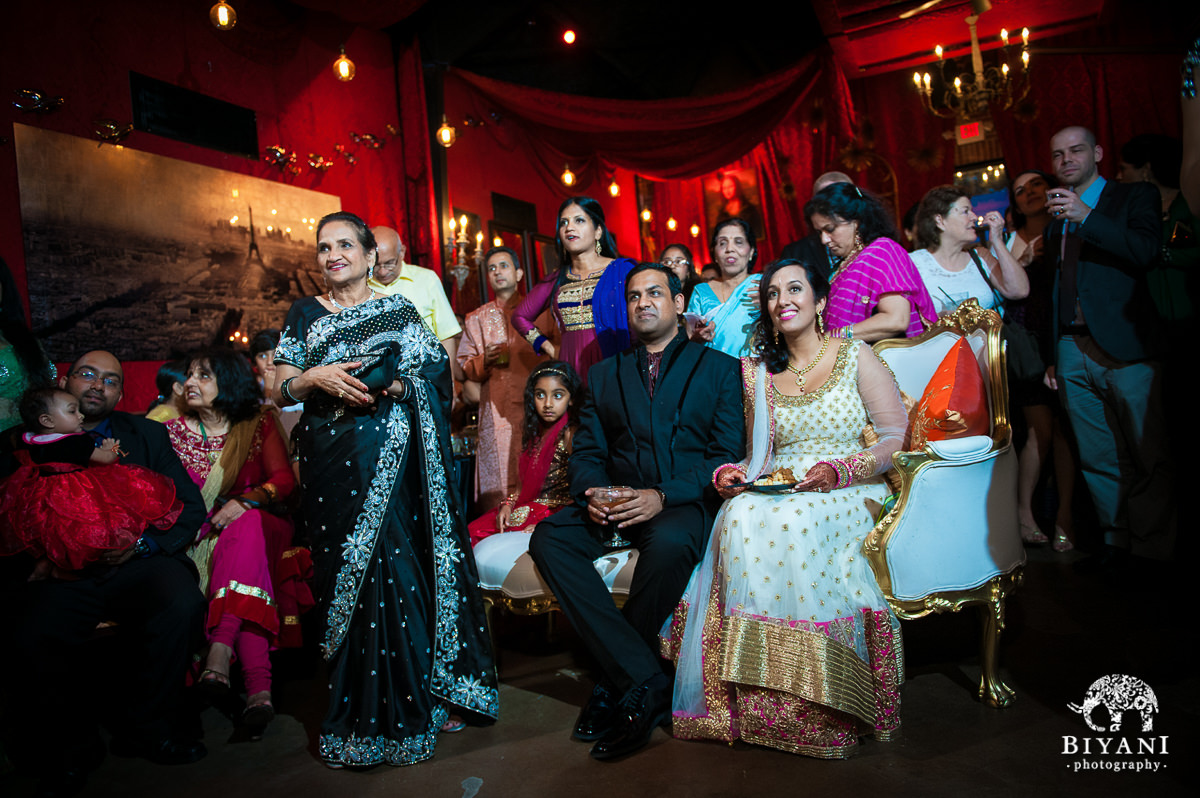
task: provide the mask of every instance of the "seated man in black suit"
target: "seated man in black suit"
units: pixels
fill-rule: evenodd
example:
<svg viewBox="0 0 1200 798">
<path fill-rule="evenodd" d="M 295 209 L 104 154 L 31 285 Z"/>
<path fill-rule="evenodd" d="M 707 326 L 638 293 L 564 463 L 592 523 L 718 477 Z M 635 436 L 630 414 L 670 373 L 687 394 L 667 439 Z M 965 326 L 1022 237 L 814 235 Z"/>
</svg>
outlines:
<svg viewBox="0 0 1200 798">
<path fill-rule="evenodd" d="M 182 740 L 170 721 L 177 713 L 192 652 L 202 643 L 206 603 L 198 587 L 196 570 L 184 552 L 206 515 L 201 495 L 176 456 L 162 424 L 113 410 L 122 395 L 123 376 L 120 362 L 108 352 L 96 351 L 83 355 L 58 384 L 78 399 L 85 429 L 98 438 L 118 438 L 126 461 L 169 476 L 184 507 L 175 525 L 163 531 L 151 526 L 130 549 L 108 553 L 98 562 L 66 579 L 50 578 L 12 584 L 6 592 L 7 656 L 3 658 L 8 693 L 6 746 L 15 764 L 42 775 L 41 793 L 66 795 L 83 789 L 88 772 L 99 765 L 105 752 L 94 722 L 85 708 L 88 698 L 117 699 L 121 711 L 103 719 L 112 732 L 111 751 L 118 755 L 143 757 L 159 764 L 183 764 L 198 760 L 207 753 L 200 742 Z M 120 641 L 128 645 L 130 658 L 119 667 L 121 678 L 100 696 L 87 689 L 98 666 L 83 648 L 101 621 L 117 621 Z"/>
<path fill-rule="evenodd" d="M 677 276 L 658 264 L 639 264 L 626 277 L 626 294 L 629 323 L 641 344 L 592 367 L 569 467 L 570 488 L 576 502 L 537 525 L 529 551 L 571 622 L 599 663 L 604 675 L 576 724 L 575 738 L 595 742 L 591 755 L 606 760 L 639 749 L 669 716 L 672 685 L 658 655 L 658 631 L 677 604 L 708 539 L 719 498 L 710 486 L 713 470 L 745 456 L 744 417 L 737 360 L 690 340 L 677 328 L 684 301 Z M 627 603 L 620 612 L 592 563 L 609 550 L 603 543 L 616 530 L 640 551 Z M 616 485 L 632 486 L 621 493 L 625 503 L 605 509 L 594 489 Z"/>
</svg>

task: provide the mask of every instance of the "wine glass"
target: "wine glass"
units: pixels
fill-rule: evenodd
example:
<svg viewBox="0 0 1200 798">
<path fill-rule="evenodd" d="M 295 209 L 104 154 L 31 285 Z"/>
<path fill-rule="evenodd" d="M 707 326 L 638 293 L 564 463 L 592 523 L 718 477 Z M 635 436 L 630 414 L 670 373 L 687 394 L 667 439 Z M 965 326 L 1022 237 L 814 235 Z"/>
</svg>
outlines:
<svg viewBox="0 0 1200 798">
<path fill-rule="evenodd" d="M 610 486 L 593 489 L 592 498 L 595 502 L 606 509 L 610 509 L 630 501 L 632 497 L 621 494 L 632 489 L 626 486 Z M 633 545 L 630 541 L 622 537 L 618 529 L 614 525 L 611 529 L 611 536 L 609 540 L 602 541 L 603 545 L 613 548 L 621 548 Z"/>
</svg>

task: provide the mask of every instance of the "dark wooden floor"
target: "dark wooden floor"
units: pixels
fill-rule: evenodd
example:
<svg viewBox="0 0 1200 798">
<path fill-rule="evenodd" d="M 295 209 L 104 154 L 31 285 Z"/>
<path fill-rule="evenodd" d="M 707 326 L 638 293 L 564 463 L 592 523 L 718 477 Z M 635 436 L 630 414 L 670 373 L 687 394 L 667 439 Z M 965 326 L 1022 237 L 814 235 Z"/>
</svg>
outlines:
<svg viewBox="0 0 1200 798">
<path fill-rule="evenodd" d="M 1013 707 L 998 712 L 976 702 L 978 619 L 974 612 L 904 623 L 908 678 L 903 690 L 903 735 L 889 744 L 867 742 L 859 756 L 845 762 L 826 762 L 757 747 L 676 741 L 659 731 L 645 751 L 617 763 L 596 763 L 587 756 L 587 745 L 569 740 L 569 730 L 592 685 L 584 658 L 568 625 L 558 622 L 556 639 L 546 642 L 544 619 L 506 618 L 501 623 L 501 719 L 495 726 L 442 737 L 435 758 L 414 767 L 353 772 L 326 770 L 314 756 L 314 736 L 325 698 L 317 664 L 309 657 L 276 663 L 278 717 L 263 740 L 253 743 L 226 717 L 211 707 L 203 715 L 208 757 L 195 765 L 172 768 L 110 757 L 91 779 L 87 796 L 170 796 L 174 798 L 293 798 L 330 795 L 503 796 L 769 796 L 858 794 L 869 788 L 887 796 L 1196 795 L 1200 768 L 1197 728 L 1200 710 L 1195 656 L 1185 652 L 1196 640 L 1194 584 L 1181 574 L 1156 573 L 1138 583 L 1077 575 L 1069 565 L 1074 556 L 1033 549 L 1023 590 L 1010 601 L 1001 663 L 1018 699 Z M 1167 756 L 1074 756 L 1063 753 L 1065 736 L 1096 737 L 1066 705 L 1080 702 L 1092 681 L 1111 673 L 1128 673 L 1146 681 L 1156 692 L 1160 707 L 1153 734 L 1169 738 Z M 1158 762 L 1158 772 L 1076 771 L 1080 761 Z M 10 775 L 0 778 L 0 795 L 30 795 L 34 782 Z M 1129 715 L 1124 730 L 1134 739 L 1137 728 Z"/>
</svg>

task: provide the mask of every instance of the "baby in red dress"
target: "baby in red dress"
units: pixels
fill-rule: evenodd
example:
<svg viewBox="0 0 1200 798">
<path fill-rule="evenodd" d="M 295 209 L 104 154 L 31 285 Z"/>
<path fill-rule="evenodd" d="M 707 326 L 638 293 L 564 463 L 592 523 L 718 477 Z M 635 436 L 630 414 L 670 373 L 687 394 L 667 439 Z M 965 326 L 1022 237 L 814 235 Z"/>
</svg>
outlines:
<svg viewBox="0 0 1200 798">
<path fill-rule="evenodd" d="M 73 395 L 57 388 L 37 388 L 26 391 L 19 406 L 26 429 L 14 454 L 21 465 L 0 487 L 0 556 L 26 552 L 42 560 L 33 578 L 47 575 L 53 566 L 76 571 L 95 561 L 106 551 L 127 549 L 140 538 L 148 526 L 168 529 L 182 512 L 182 503 L 176 499 L 174 484 L 167 478 L 140 466 L 119 464 L 119 441 L 108 437 L 97 448 L 94 438 L 83 430 L 83 416 Z"/>
</svg>

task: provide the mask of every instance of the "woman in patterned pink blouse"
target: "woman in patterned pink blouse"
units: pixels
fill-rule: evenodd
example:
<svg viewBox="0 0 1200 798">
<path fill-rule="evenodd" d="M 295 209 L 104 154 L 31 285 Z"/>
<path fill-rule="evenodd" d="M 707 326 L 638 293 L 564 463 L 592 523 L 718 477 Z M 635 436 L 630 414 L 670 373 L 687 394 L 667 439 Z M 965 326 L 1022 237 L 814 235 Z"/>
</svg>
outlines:
<svg viewBox="0 0 1200 798">
<path fill-rule="evenodd" d="M 835 183 L 824 188 L 807 203 L 804 210 L 811 227 L 820 232 L 821 238 L 837 265 L 831 277 L 831 287 L 824 315 L 824 325 L 831 335 L 871 342 L 887 338 L 917 336 L 938 317 L 933 303 L 915 266 L 905 249 L 898 242 L 898 232 L 887 210 L 876 196 L 849 183 Z"/>
</svg>

